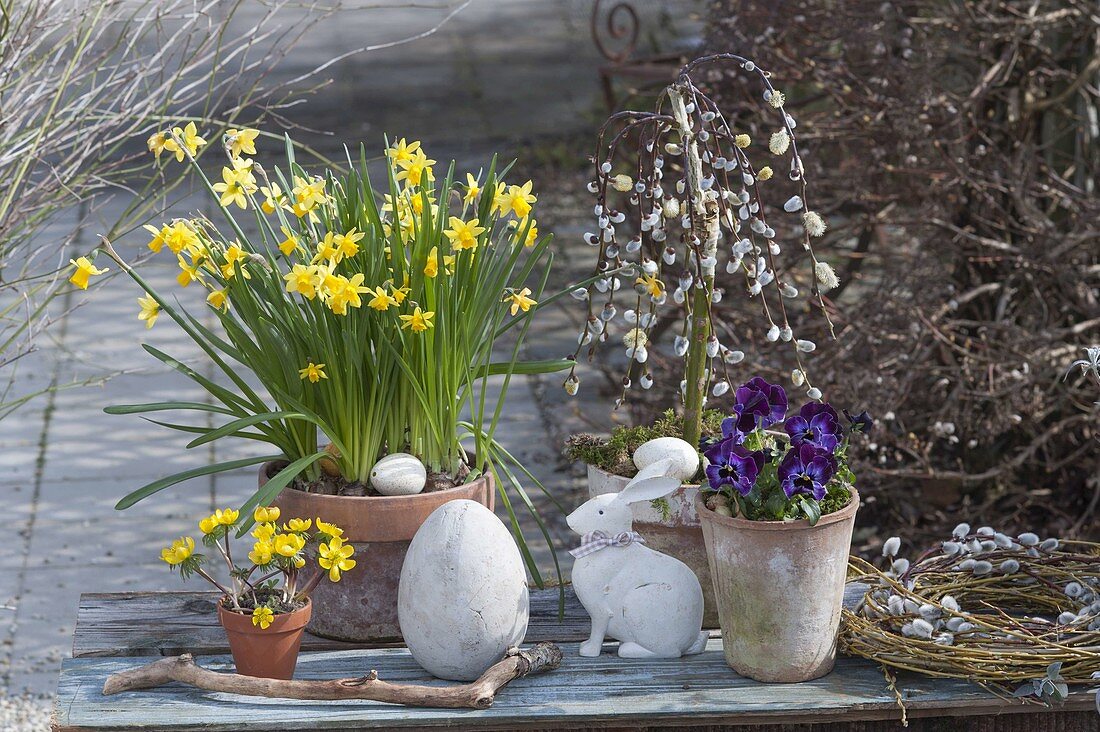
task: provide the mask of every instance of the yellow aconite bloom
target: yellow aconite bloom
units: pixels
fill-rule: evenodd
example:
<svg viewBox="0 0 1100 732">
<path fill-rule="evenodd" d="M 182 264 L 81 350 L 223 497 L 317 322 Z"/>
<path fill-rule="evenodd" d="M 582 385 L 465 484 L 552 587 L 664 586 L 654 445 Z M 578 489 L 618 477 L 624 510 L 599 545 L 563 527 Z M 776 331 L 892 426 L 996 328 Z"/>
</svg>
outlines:
<svg viewBox="0 0 1100 732">
<path fill-rule="evenodd" d="M 261 628 L 261 630 L 266 630 L 272 623 L 274 619 L 274 614 L 272 610 L 265 606 L 261 606 L 254 609 L 252 616 L 252 624 Z"/>
<path fill-rule="evenodd" d="M 104 274 L 109 270 L 105 268 L 99 269 L 86 257 L 81 256 L 75 260 L 70 259 L 70 264 L 75 267 L 73 274 L 69 277 L 69 282 L 81 289 L 86 290 L 89 284 L 90 277 Z"/>
<path fill-rule="evenodd" d="M 269 541 L 257 541 L 248 555 L 249 560 L 260 567 L 271 563 L 275 554 L 274 545 Z"/>
<path fill-rule="evenodd" d="M 465 195 L 464 196 L 464 202 L 469 204 L 475 201 L 481 191 L 480 185 L 475 177 L 471 174 L 467 173 L 466 178 L 467 182 Z"/>
<path fill-rule="evenodd" d="M 197 134 L 197 129 L 194 122 L 188 122 L 184 128 L 176 127 L 172 128 L 172 136 L 165 140 L 163 149 L 175 153 L 176 161 L 181 162 L 185 159 L 185 150 L 192 156 L 196 155 L 199 148 L 206 145 L 206 141 Z"/>
<path fill-rule="evenodd" d="M 235 167 L 222 167 L 222 182 L 216 183 L 211 188 L 220 194 L 219 200 L 222 206 L 227 206 L 234 203 L 241 209 L 247 208 L 247 195 L 254 193 L 257 189 L 250 165 L 238 167 L 236 163 L 241 161 L 235 161 Z"/>
<path fill-rule="evenodd" d="M 317 267 L 297 264 L 292 267 L 292 271 L 284 275 L 287 292 L 297 292 L 307 299 L 313 299 L 316 295 L 320 278 Z"/>
<path fill-rule="evenodd" d="M 284 255 L 289 256 L 298 248 L 298 236 L 285 227 L 280 227 L 281 231 L 286 238 L 278 244 L 278 248 Z"/>
<path fill-rule="evenodd" d="M 421 308 L 417 306 L 411 315 L 403 314 L 399 316 L 402 322 L 401 329 L 410 329 L 415 332 L 423 332 L 435 326 L 431 321 L 434 316 L 434 312 L 422 312 Z"/>
<path fill-rule="evenodd" d="M 254 512 L 254 520 L 259 524 L 274 522 L 279 519 L 281 512 L 278 506 L 270 506 L 268 507 L 257 507 Z"/>
<path fill-rule="evenodd" d="M 402 169 L 394 176 L 397 181 L 405 181 L 406 186 L 420 186 L 425 181 L 435 181 L 432 167 L 437 161 L 427 158 L 422 149 L 416 149 L 408 159 L 398 161 L 398 166 Z"/>
<path fill-rule="evenodd" d="M 149 137 L 147 143 L 149 151 L 154 153 L 155 158 L 159 160 L 160 155 L 166 148 L 168 137 L 163 131 L 158 131 Z"/>
<path fill-rule="evenodd" d="M 272 541 L 277 531 L 275 524 L 270 522 L 268 523 L 261 523 L 256 526 L 251 533 L 251 535 L 261 542 L 267 542 Z"/>
<path fill-rule="evenodd" d="M 356 561 L 350 558 L 354 553 L 354 548 L 349 545 L 345 545 L 339 537 L 333 537 L 328 544 L 323 543 L 318 546 L 319 557 L 318 562 L 321 568 L 329 571 L 329 579 L 333 582 L 339 582 L 342 573 L 353 569 L 356 565 Z"/>
<path fill-rule="evenodd" d="M 513 291 L 505 297 L 505 301 L 511 301 L 510 312 L 514 317 L 519 311 L 528 312 L 532 306 L 536 304 L 535 300 L 529 297 L 531 290 L 526 287 L 519 291 Z"/>
<path fill-rule="evenodd" d="M 192 556 L 195 544 L 194 540 L 190 537 L 182 537 L 173 541 L 172 545 L 161 550 L 161 559 L 170 565 L 174 566 L 182 563 Z"/>
<path fill-rule="evenodd" d="M 451 216 L 448 220 L 451 228 L 443 231 L 445 235 L 450 241 L 452 246 L 456 251 L 476 248 L 478 236 L 487 230 L 479 225 L 479 219 L 475 218 L 468 222 L 463 222 L 460 218 Z"/>
<path fill-rule="evenodd" d="M 318 518 L 315 521 L 318 532 L 337 539 L 343 539 L 344 530 L 334 524 L 325 522 Z"/>
<path fill-rule="evenodd" d="M 181 272 L 176 278 L 181 287 L 187 288 L 193 282 L 202 282 L 203 276 L 198 264 L 193 263 L 189 264 L 182 255 L 177 255 L 178 262 Z"/>
<path fill-rule="evenodd" d="M 214 512 L 213 517 L 220 525 L 231 526 L 236 522 L 239 517 L 239 511 L 227 508 L 225 509 L 219 509 Z"/>
<path fill-rule="evenodd" d="M 494 198 L 494 204 L 503 216 L 512 211 L 520 219 L 526 218 L 532 210 L 532 205 L 538 199 L 531 193 L 533 184 L 530 180 L 521 186 L 510 185 L 505 192 L 503 184 L 498 188 L 497 194 Z"/>
<path fill-rule="evenodd" d="M 312 526 L 312 520 L 310 519 L 290 518 L 284 525 L 284 529 L 291 532 L 301 533 L 309 530 Z"/>
<path fill-rule="evenodd" d="M 407 144 L 405 138 L 401 138 L 392 146 L 386 149 L 386 155 L 392 159 L 395 163 L 411 160 L 415 152 L 419 149 L 421 145 L 420 141 L 413 141 Z"/>
<path fill-rule="evenodd" d="M 305 538 L 296 534 L 290 533 L 288 534 L 278 534 L 273 538 L 273 542 L 276 553 L 284 557 L 292 557 L 304 548 L 306 542 Z"/>
<path fill-rule="evenodd" d="M 160 306 L 152 296 L 148 295 L 137 300 L 141 308 L 138 318 L 146 323 L 146 329 L 152 328 L 160 312 Z"/>
<path fill-rule="evenodd" d="M 311 383 L 317 383 L 319 380 L 328 378 L 324 371 L 325 363 L 317 364 L 309 362 L 305 368 L 299 370 L 300 380 L 308 379 Z"/>
<path fill-rule="evenodd" d="M 259 134 L 259 130 L 248 128 L 238 130 L 229 128 L 226 132 L 226 144 L 232 158 L 238 158 L 242 153 L 252 155 L 256 155 L 255 140 Z"/>
<path fill-rule="evenodd" d="M 372 290 L 367 289 L 369 293 L 375 296 L 367 303 L 370 308 L 380 311 L 385 311 L 390 307 L 399 304 L 396 300 L 387 293 L 384 287 L 377 287 Z"/>
<path fill-rule="evenodd" d="M 207 303 L 213 307 L 227 313 L 229 304 L 227 294 L 225 290 L 213 290 L 207 297 Z"/>
<path fill-rule="evenodd" d="M 265 197 L 261 205 L 261 210 L 268 215 L 272 214 L 281 206 L 285 205 L 288 199 L 286 195 L 276 183 L 272 182 L 269 187 L 261 187 L 260 192 Z"/>
<path fill-rule="evenodd" d="M 220 525 L 215 516 L 211 515 L 200 520 L 198 526 L 201 532 L 205 535 L 212 533 Z"/>
<path fill-rule="evenodd" d="M 635 284 L 643 286 L 649 295 L 653 298 L 660 298 L 664 291 L 663 284 L 656 276 L 642 273 L 644 274 L 635 280 Z"/>
</svg>

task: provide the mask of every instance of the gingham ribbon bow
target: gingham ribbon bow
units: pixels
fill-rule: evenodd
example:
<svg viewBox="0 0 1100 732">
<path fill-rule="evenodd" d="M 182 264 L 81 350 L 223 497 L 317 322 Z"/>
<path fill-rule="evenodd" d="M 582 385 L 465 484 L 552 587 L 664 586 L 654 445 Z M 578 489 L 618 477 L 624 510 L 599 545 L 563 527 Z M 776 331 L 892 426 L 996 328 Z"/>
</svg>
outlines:
<svg viewBox="0 0 1100 732">
<path fill-rule="evenodd" d="M 621 532 L 613 536 L 601 531 L 595 531 L 584 535 L 580 546 L 570 551 L 571 556 L 578 558 L 590 555 L 606 547 L 625 547 L 634 542 L 644 544 L 644 538 L 635 531 Z"/>
</svg>

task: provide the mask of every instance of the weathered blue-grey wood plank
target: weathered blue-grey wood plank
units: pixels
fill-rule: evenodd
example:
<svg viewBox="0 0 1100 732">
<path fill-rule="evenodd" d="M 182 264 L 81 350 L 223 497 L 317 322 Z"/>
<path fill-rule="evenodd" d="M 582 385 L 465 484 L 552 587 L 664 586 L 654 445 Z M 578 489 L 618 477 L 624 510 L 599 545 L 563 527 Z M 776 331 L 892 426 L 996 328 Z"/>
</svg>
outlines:
<svg viewBox="0 0 1100 732">
<path fill-rule="evenodd" d="M 184 652 L 200 655 L 228 653 L 225 633 L 216 619 L 215 594 L 203 592 L 130 592 L 85 594 L 81 596 L 73 642 L 73 657 L 177 655 Z M 532 643 L 546 640 L 563 642 L 585 640 L 589 631 L 589 619 L 571 589 L 567 587 L 564 619 L 558 616 L 558 593 L 557 589 L 531 590 L 530 621 L 526 641 Z M 305 634 L 302 647 L 304 651 L 341 650 L 363 646 L 334 641 Z M 851 582 L 846 590 L 845 605 L 852 608 L 861 599 L 866 586 Z M 376 647 L 395 644 L 371 644 Z"/>
<path fill-rule="evenodd" d="M 548 674 L 520 680 L 502 690 L 491 710 L 464 711 L 410 708 L 371 702 L 313 702 L 265 699 L 207 692 L 175 683 L 159 689 L 102 697 L 100 690 L 108 674 L 148 662 L 148 658 L 82 658 L 65 661 L 59 684 L 55 720 L 58 731 L 147 729 L 162 732 L 201 730 L 264 730 L 383 729 L 464 725 L 473 727 L 509 729 L 644 724 L 745 724 L 899 719 L 894 694 L 886 686 L 880 669 L 870 662 L 842 658 L 833 674 L 815 681 L 789 685 L 763 685 L 738 677 L 725 665 L 719 639 L 713 639 L 703 655 L 677 660 L 622 660 L 607 652 L 598 659 L 580 659 L 576 643 L 562 644 L 567 657 L 561 668 Z M 907 675 L 898 681 L 910 716 L 943 716 L 1033 711 L 1042 714 L 1050 711 L 1001 700 L 973 684 Z M 432 682 L 403 649 L 363 649 L 303 654 L 295 677 L 319 679 L 360 675 L 376 668 L 384 680 Z M 1064 709 L 1091 709 L 1093 696 L 1078 692 Z M 204 665 L 227 672 L 232 668 L 228 657 L 203 658 Z"/>
</svg>

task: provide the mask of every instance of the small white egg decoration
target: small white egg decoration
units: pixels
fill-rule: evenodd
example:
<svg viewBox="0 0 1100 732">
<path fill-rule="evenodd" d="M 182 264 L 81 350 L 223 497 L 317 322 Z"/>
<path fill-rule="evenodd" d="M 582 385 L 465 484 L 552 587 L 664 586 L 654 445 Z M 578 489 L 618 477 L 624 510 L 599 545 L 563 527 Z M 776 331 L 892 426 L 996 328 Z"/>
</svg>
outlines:
<svg viewBox="0 0 1100 732">
<path fill-rule="evenodd" d="M 370 484 L 379 493 L 385 496 L 401 496 L 419 494 L 424 488 L 427 481 L 426 467 L 416 456 L 405 453 L 394 453 L 384 457 L 373 466 L 370 473 Z"/>
<path fill-rule="evenodd" d="M 633 460 L 636 467 L 641 470 L 656 462 L 668 458 L 672 459 L 671 472 L 667 473 L 670 477 L 678 478 L 681 482 L 692 480 L 699 468 L 699 455 L 697 450 L 687 442 L 679 438 L 673 437 L 662 437 L 648 441 L 637 448 L 634 453 Z"/>
</svg>

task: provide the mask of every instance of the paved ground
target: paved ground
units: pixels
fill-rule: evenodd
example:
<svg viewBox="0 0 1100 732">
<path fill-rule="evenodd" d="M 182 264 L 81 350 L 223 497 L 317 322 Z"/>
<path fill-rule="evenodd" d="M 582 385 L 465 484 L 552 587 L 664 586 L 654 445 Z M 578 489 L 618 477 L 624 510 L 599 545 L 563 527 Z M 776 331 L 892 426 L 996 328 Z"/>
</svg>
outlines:
<svg viewBox="0 0 1100 732">
<path fill-rule="evenodd" d="M 198 455 L 186 452 L 180 436 L 130 417 L 110 417 L 101 412 L 109 404 L 202 397 L 186 380 L 162 368 L 137 345 L 143 340 L 186 360 L 196 356 L 194 346 L 167 321 L 146 332 L 136 318 L 136 287 L 120 278 L 84 300 L 66 303 L 78 308 L 40 344 L 40 351 L 22 362 L 17 384 L 24 390 L 115 373 L 102 384 L 62 390 L 0 422 L 0 494 L 6 498 L 8 542 L 0 558 L 0 729 L 31 729 L 43 719 L 14 706 L 4 695 L 52 694 L 59 662 L 68 651 L 77 598 L 81 592 L 133 589 L 179 589 L 179 582 L 156 557 L 164 540 L 193 529 L 195 518 L 218 506 L 238 504 L 254 488 L 255 474 L 251 469 L 194 482 L 166 492 L 160 499 L 119 514 L 112 507 L 118 497 L 157 476 L 230 454 L 245 454 L 249 446 L 218 446 Z M 414 44 L 354 58 L 333 68 L 334 84 L 294 113 L 302 122 L 337 131 L 342 139 L 379 140 L 385 131 L 429 140 L 435 157 L 472 165 L 494 149 L 508 155 L 521 144 L 590 133 L 599 111 L 598 60 L 588 34 L 589 3 L 578 0 L 476 0 L 435 36 Z M 557 378 L 524 380 L 511 388 L 504 438 L 567 506 L 576 500 L 580 482 L 557 458 L 563 436 L 582 425 L 606 424 L 606 406 L 593 403 L 585 415 L 561 393 Z M 292 76 L 334 53 L 429 28 L 444 10 L 382 10 L 326 23 L 289 58 L 280 73 Z M 545 199 L 546 218 L 560 238 L 562 280 L 585 270 L 588 261 L 570 254 L 585 220 L 577 205 Z M 577 312 L 549 312 L 531 338 L 531 356 L 560 356 L 572 349 Z M 156 285 L 174 278 L 174 268 L 150 263 L 144 272 Z M 79 220 L 75 210 L 47 235 L 59 237 Z M 570 543 L 559 516 L 548 510 L 559 543 Z M 97 227 L 93 221 L 77 246 L 90 249 Z M 122 242 L 130 251 L 144 241 L 141 236 Z M 539 563 L 550 563 L 544 550 Z"/>
</svg>

